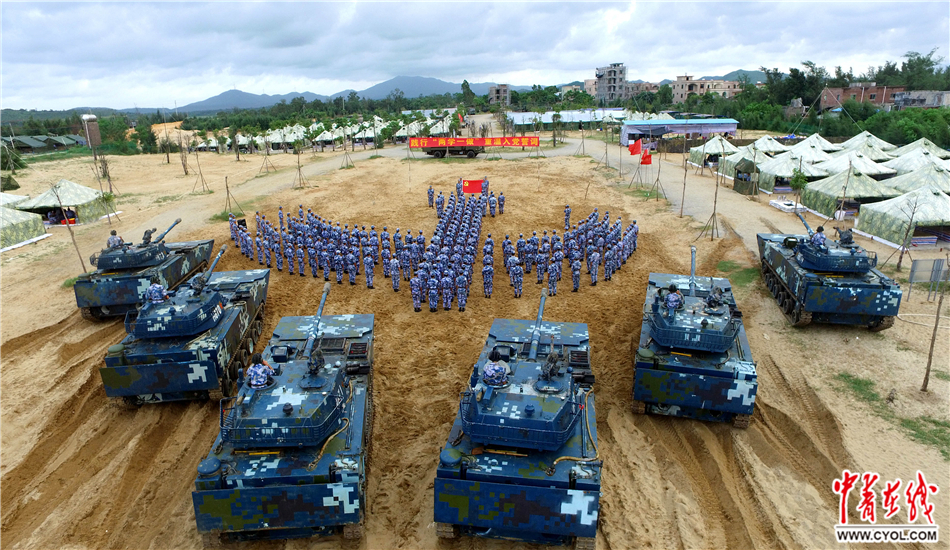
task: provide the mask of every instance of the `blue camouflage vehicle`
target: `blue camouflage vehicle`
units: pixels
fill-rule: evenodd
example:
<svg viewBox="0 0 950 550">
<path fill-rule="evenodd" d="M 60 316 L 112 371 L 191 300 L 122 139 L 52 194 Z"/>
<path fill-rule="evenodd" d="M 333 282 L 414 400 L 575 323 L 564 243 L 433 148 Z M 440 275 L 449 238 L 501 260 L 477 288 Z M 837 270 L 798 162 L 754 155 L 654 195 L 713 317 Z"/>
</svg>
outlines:
<svg viewBox="0 0 950 550">
<path fill-rule="evenodd" d="M 84 318 L 95 320 L 124 315 L 144 302 L 144 293 L 154 277 L 166 288 L 173 289 L 206 267 L 213 249 L 213 240 L 167 243 L 162 239 L 182 220 L 178 218 L 169 228 L 153 239 L 154 229 L 146 230 L 142 243 L 135 245 L 125 244 L 105 249 L 91 256 L 90 261 L 97 271 L 80 275 L 74 285 L 76 301 Z"/>
<path fill-rule="evenodd" d="M 212 273 L 227 246 L 221 250 L 207 271 L 197 275 L 161 303 L 144 303 L 140 310 L 128 312 L 125 321 L 127 335 L 120 343 L 109 348 L 100 373 L 107 395 L 118 403 L 135 406 L 145 403 L 208 398 L 214 399 L 235 394 L 238 378 L 263 328 L 263 316 L 269 280 L 269 270 L 258 270 Z"/>
<path fill-rule="evenodd" d="M 799 213 L 800 218 L 809 235 L 769 234 L 756 234 L 764 282 L 791 324 L 804 327 L 813 321 L 817 322 L 866 326 L 876 333 L 891 327 L 898 312 L 902 295 L 900 285 L 876 269 L 877 255 L 854 243 L 851 230 L 838 230 L 839 240 L 826 240 L 823 246 L 814 245 L 810 239 L 815 233 Z"/>
<path fill-rule="evenodd" d="M 541 321 L 547 291 L 544 291 L 536 320 L 495 319 L 478 362 L 474 365 L 468 388 L 461 394 L 458 413 L 440 457 L 434 487 L 434 518 L 439 538 L 457 538 L 460 534 L 555 544 L 574 544 L 577 549 L 594 549 L 598 524 L 602 461 L 598 456 L 595 403 L 592 391 L 588 326 L 581 323 Z"/>
<path fill-rule="evenodd" d="M 633 413 L 638 414 L 650 413 L 698 419 L 707 421 L 732 422 L 735 427 L 746 428 L 752 418 L 757 390 L 757 376 L 741 314 L 736 305 L 729 279 L 709 277 L 699 278 L 695 277 L 696 249 L 691 247 L 692 259 L 690 276 L 650 273 L 646 294 L 641 333 L 635 349 L 633 394 Z M 671 284 L 682 294 L 678 308 L 669 310 L 667 296 L 672 291 Z"/>
<path fill-rule="evenodd" d="M 297 538 L 342 533 L 345 539 L 361 539 L 366 515 L 367 462 L 373 422 L 372 383 L 374 314 L 322 315 L 330 286 L 327 282 L 316 316 L 282 317 L 262 357 L 276 370 L 264 388 L 254 388 L 243 382 L 237 397 L 220 401 L 220 431 L 207 458 L 200 463 L 192 495 L 197 528 L 207 546 L 223 541 Z"/>
</svg>

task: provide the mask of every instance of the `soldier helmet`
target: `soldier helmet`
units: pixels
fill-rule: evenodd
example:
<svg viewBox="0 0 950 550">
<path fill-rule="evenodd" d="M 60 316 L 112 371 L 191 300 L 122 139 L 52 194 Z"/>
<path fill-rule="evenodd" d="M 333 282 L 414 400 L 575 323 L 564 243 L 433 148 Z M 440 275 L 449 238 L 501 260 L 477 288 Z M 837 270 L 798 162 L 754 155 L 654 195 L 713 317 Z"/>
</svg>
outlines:
<svg viewBox="0 0 950 550">
<path fill-rule="evenodd" d="M 523 237 L 523 233 L 519 233 L 519 237 Z"/>
<path fill-rule="evenodd" d="M 383 229 L 384 231 L 387 230 L 387 226 L 384 226 Z"/>
<path fill-rule="evenodd" d="M 819 226 L 817 229 L 817 232 L 822 233 L 824 232 L 824 228 L 823 226 Z"/>
<path fill-rule="evenodd" d="M 633 223 L 636 224 L 637 222 L 637 220 L 633 220 Z"/>
<path fill-rule="evenodd" d="M 279 206 L 279 210 L 282 210 L 282 206 Z"/>
<path fill-rule="evenodd" d="M 302 208 L 302 204 L 299 204 L 299 207 Z"/>
<path fill-rule="evenodd" d="M 371 229 L 375 230 L 375 225 L 371 225 Z"/>
<path fill-rule="evenodd" d="M 507 235 L 506 233 L 505 238 L 508 239 L 509 237 L 508 233 Z"/>
<path fill-rule="evenodd" d="M 537 232 L 535 231 L 533 231 L 532 234 L 536 236 Z"/>
<path fill-rule="evenodd" d="M 569 208 L 569 204 L 568 206 L 566 203 L 565 208 Z"/>
<path fill-rule="evenodd" d="M 491 235 L 489 232 L 487 236 L 488 237 L 489 237 L 490 239 Z"/>
<path fill-rule="evenodd" d="M 110 234 L 114 236 L 118 235 L 117 234 L 117 231 L 113 229 L 114 230 L 111 230 Z"/>
</svg>

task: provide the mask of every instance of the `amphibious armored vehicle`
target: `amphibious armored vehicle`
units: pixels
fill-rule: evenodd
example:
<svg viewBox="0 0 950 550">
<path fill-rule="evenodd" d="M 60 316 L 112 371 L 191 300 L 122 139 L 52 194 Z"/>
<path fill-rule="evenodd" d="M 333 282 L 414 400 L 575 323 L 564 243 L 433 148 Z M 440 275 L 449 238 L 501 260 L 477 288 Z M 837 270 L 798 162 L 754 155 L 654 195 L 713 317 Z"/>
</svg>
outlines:
<svg viewBox="0 0 950 550">
<path fill-rule="evenodd" d="M 244 381 L 236 397 L 220 401 L 220 431 L 207 458 L 200 463 L 192 495 L 197 527 L 208 545 L 221 541 L 297 538 L 342 532 L 345 539 L 361 538 L 366 511 L 366 474 L 373 415 L 372 380 L 374 315 L 322 315 L 330 284 L 326 283 L 316 316 L 282 317 L 262 357 L 276 370 L 265 387 L 255 388 Z"/>
<path fill-rule="evenodd" d="M 180 218 L 153 240 L 154 229 L 147 230 L 141 243 L 136 245 L 126 244 L 105 249 L 91 256 L 90 261 L 97 271 L 80 275 L 73 286 L 77 304 L 85 318 L 94 320 L 123 315 L 144 303 L 144 294 L 154 276 L 166 288 L 173 289 L 207 266 L 213 247 L 214 240 L 166 243 L 162 240 L 181 220 Z"/>
<path fill-rule="evenodd" d="M 461 534 L 556 544 L 572 544 L 581 549 L 594 549 L 598 520 L 602 462 L 598 454 L 594 395 L 586 377 L 574 375 L 591 372 L 588 328 L 586 324 L 542 321 L 546 291 L 542 295 L 537 320 L 494 319 L 484 348 L 472 370 L 469 386 L 461 395 L 459 409 L 447 442 L 440 454 L 434 489 L 434 517 L 439 538 L 456 538 Z"/>
<path fill-rule="evenodd" d="M 876 269 L 877 257 L 875 253 L 864 249 L 855 243 L 851 230 L 839 231 L 839 240 L 826 240 L 823 246 L 814 245 L 809 238 L 815 234 L 803 217 L 798 214 L 809 235 L 757 234 L 763 279 L 788 320 L 797 327 L 816 322 L 867 326 L 872 331 L 882 331 L 892 326 L 899 309 L 902 293 L 900 285 Z"/>
<path fill-rule="evenodd" d="M 212 273 L 227 246 L 221 250 L 207 271 L 197 275 L 161 303 L 146 302 L 139 310 L 127 312 L 125 323 L 127 335 L 120 343 L 109 348 L 100 372 L 107 395 L 130 405 L 167 401 L 209 398 L 235 395 L 238 373 L 243 369 L 263 328 L 263 314 L 269 280 L 269 270 L 259 270 Z"/>
<path fill-rule="evenodd" d="M 633 394 L 633 412 L 638 414 L 649 413 L 691 418 L 709 421 L 732 422 L 735 427 L 747 428 L 753 413 L 757 386 L 756 366 L 752 358 L 741 313 L 737 308 L 728 278 L 695 277 L 696 248 L 691 246 L 692 261 L 690 276 L 654 273 L 649 274 L 640 339 L 636 341 Z M 673 290 L 671 284 L 682 294 L 678 309 L 667 308 L 667 295 Z"/>
</svg>

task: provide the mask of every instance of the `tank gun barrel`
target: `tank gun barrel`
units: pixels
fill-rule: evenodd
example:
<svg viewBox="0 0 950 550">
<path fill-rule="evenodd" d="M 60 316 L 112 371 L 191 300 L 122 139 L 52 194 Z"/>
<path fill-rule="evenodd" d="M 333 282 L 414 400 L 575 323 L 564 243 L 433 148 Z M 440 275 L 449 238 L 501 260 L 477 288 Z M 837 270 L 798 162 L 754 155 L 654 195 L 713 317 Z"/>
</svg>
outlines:
<svg viewBox="0 0 950 550">
<path fill-rule="evenodd" d="M 158 236 L 154 238 L 154 242 L 158 242 L 162 241 L 165 236 L 177 225 L 182 221 L 181 218 L 178 218 L 163 232 Z"/>
<path fill-rule="evenodd" d="M 202 290 L 209 280 L 211 274 L 214 270 L 220 259 L 227 249 L 228 245 L 223 245 L 215 258 L 209 266 L 207 270 L 191 283 L 192 288 L 198 291 Z"/>
<path fill-rule="evenodd" d="M 690 247 L 691 253 L 691 267 L 689 285 L 689 295 L 693 297 L 695 296 L 696 282 L 695 278 L 696 270 L 696 249 L 695 245 Z"/>
<path fill-rule="evenodd" d="M 797 213 L 797 215 L 804 225 L 806 229 L 809 236 L 810 238 L 814 233 L 814 232 L 809 225 L 801 213 Z"/>
<path fill-rule="evenodd" d="M 547 295 L 547 289 L 543 289 L 542 291 L 540 304 L 535 326 L 533 330 L 530 350 L 529 355 L 529 359 L 536 359 L 537 355 L 540 338 L 540 332 L 544 307 Z"/>
<path fill-rule="evenodd" d="M 317 318 L 317 324 L 316 326 L 308 338 L 305 348 L 306 356 L 311 357 L 314 344 L 316 341 L 318 333 L 319 335 L 320 322 L 328 295 L 329 295 L 331 284 L 326 282 L 316 316 Z"/>
</svg>

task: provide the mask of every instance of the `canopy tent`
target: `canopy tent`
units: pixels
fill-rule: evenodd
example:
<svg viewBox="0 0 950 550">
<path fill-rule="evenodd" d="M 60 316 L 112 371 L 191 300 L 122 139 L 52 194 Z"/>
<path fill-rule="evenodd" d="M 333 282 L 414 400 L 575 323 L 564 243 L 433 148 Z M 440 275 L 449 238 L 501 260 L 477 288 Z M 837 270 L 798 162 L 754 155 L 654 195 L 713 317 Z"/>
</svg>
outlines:
<svg viewBox="0 0 950 550">
<path fill-rule="evenodd" d="M 770 136 L 764 136 L 756 140 L 753 144 L 752 144 L 757 151 L 768 153 L 780 153 L 788 151 L 790 147 L 784 145 L 779 142 Z"/>
<path fill-rule="evenodd" d="M 15 206 L 18 210 L 29 211 L 44 215 L 51 211 L 59 212 L 61 202 L 63 208 L 75 210 L 77 223 L 86 223 L 94 221 L 109 213 L 109 207 L 102 198 L 102 193 L 65 179 L 60 179 L 51 189 L 36 197 L 19 203 Z"/>
<path fill-rule="evenodd" d="M 852 168 L 826 178 L 808 183 L 801 194 L 801 203 L 805 206 L 828 217 L 832 217 L 839 208 L 839 203 L 844 202 L 843 209 L 847 214 L 853 215 L 862 204 L 898 196 L 900 192 L 879 181 Z"/>
<path fill-rule="evenodd" d="M 842 146 L 831 143 L 817 133 L 814 133 L 792 147 L 793 150 L 800 147 L 804 147 L 813 145 L 826 152 L 838 151 L 844 148 Z"/>
<path fill-rule="evenodd" d="M 860 154 L 874 162 L 882 162 L 892 160 L 894 157 L 879 148 L 875 145 L 867 141 L 864 142 L 857 144 L 851 148 L 847 148 L 837 152 L 831 153 L 832 157 L 838 158 L 837 157 L 846 155 L 850 152 L 860 153 Z"/>
<path fill-rule="evenodd" d="M 414 121 L 398 129 L 394 135 L 397 138 L 403 138 L 420 136 L 427 123 L 423 121 Z"/>
<path fill-rule="evenodd" d="M 950 161 L 943 160 L 925 148 L 917 148 L 903 155 L 883 163 L 881 165 L 896 170 L 898 175 L 906 174 L 929 165 L 934 165 L 946 169 L 950 169 Z"/>
<path fill-rule="evenodd" d="M 922 148 L 937 156 L 942 159 L 950 159 L 950 151 L 942 149 L 926 138 L 921 138 L 909 144 L 894 150 L 890 154 L 897 156 L 902 156 L 914 151 L 914 150 Z"/>
<path fill-rule="evenodd" d="M 12 209 L 0 206 L 0 249 L 4 249 L 39 237 L 45 234 L 46 230 L 41 215 Z"/>
<path fill-rule="evenodd" d="M 909 192 L 925 186 L 930 185 L 940 190 L 945 193 L 950 193 L 950 169 L 932 163 L 924 166 L 912 172 L 907 173 L 886 180 L 887 185 L 902 192 Z"/>
<path fill-rule="evenodd" d="M 834 157 L 820 149 L 817 145 L 811 144 L 799 144 L 789 149 L 789 151 L 776 156 L 775 158 L 780 158 L 787 155 L 793 155 L 804 162 L 813 164 L 830 160 Z"/>
<path fill-rule="evenodd" d="M 718 135 L 706 141 L 703 145 L 691 148 L 689 152 L 689 162 L 697 167 L 701 165 L 706 161 L 705 157 L 720 157 L 729 155 L 738 152 L 738 148 L 730 143 Z"/>
<path fill-rule="evenodd" d="M 826 171 L 830 174 L 834 174 L 847 171 L 849 167 L 855 171 L 868 176 L 877 177 L 878 179 L 897 174 L 896 170 L 880 164 L 878 164 L 861 154 L 854 151 L 849 151 L 844 154 L 837 156 L 831 160 L 815 164 L 816 167 Z"/>
<path fill-rule="evenodd" d="M 851 149 L 864 144 L 870 144 L 885 152 L 897 149 L 897 146 L 878 138 L 866 130 L 859 134 L 840 144 L 840 145 L 846 149 Z"/>
<path fill-rule="evenodd" d="M 826 177 L 828 173 L 816 167 L 794 153 L 789 152 L 758 164 L 758 188 L 767 192 L 781 192 L 785 193 L 792 192 L 788 182 L 796 170 L 800 170 L 809 182 Z"/>
<path fill-rule="evenodd" d="M 451 121 L 450 117 L 445 117 L 432 125 L 429 129 L 429 136 L 442 136 L 450 134 L 450 129 Z"/>
<path fill-rule="evenodd" d="M 11 194 L 9 193 L 4 193 L 0 192 L 0 206 L 4 206 L 10 208 L 17 204 L 29 199 L 29 196 Z"/>
<path fill-rule="evenodd" d="M 929 184 L 895 198 L 867 205 L 862 208 L 856 227 L 859 230 L 897 244 L 903 244 L 910 222 L 914 226 L 910 236 L 921 233 L 936 235 L 939 240 L 947 241 L 950 237 L 950 196 Z"/>
<path fill-rule="evenodd" d="M 711 118 L 709 119 L 661 119 L 625 121 L 622 127 L 620 137 L 620 144 L 625 147 L 643 136 L 659 137 L 668 134 L 693 134 L 706 135 L 723 133 L 734 134 L 737 128 L 738 121 L 730 118 L 721 119 Z"/>
<path fill-rule="evenodd" d="M 755 165 L 768 161 L 771 158 L 763 152 L 757 149 L 753 150 L 751 146 L 742 146 L 737 152 L 727 156 L 721 160 L 718 172 L 724 177 L 730 179 L 735 179 L 737 170 L 741 162 L 745 169 L 740 171 L 746 174 L 750 174 L 753 170 Z M 749 162 L 753 165 L 751 167 L 747 166 Z"/>
</svg>

